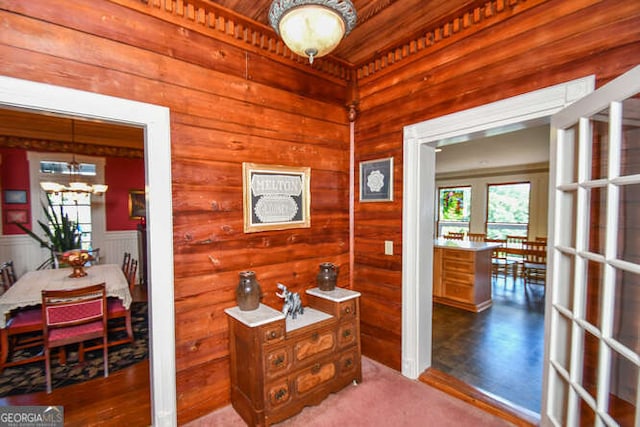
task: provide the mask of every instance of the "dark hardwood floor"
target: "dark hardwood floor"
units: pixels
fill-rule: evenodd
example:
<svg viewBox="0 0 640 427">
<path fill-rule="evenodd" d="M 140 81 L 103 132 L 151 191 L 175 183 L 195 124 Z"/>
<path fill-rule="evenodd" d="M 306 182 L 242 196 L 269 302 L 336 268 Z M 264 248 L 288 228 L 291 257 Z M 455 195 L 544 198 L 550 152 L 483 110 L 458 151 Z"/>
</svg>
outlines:
<svg viewBox="0 0 640 427">
<path fill-rule="evenodd" d="M 126 426 L 134 427 L 151 425 L 151 409 L 149 371 L 149 360 L 147 359 L 128 368 L 111 373 L 108 378 L 101 377 L 85 382 L 53 390 L 51 394 L 44 392 L 0 398 L 0 406 L 8 406 L 12 405 L 21 406 L 33 405 L 44 406 L 64 406 L 64 427 L 75 426 Z M 147 301 L 146 289 L 136 286 L 132 296 L 134 301 Z"/>
<path fill-rule="evenodd" d="M 521 279 L 514 281 L 510 276 L 506 281 L 501 277 L 493 282 L 493 306 L 480 313 L 474 313 L 434 303 L 433 320 L 433 338 L 432 367 L 477 388 L 495 395 L 520 407 L 539 413 L 541 404 L 542 375 L 544 351 L 544 288 L 539 285 L 531 285 L 525 290 Z"/>
</svg>

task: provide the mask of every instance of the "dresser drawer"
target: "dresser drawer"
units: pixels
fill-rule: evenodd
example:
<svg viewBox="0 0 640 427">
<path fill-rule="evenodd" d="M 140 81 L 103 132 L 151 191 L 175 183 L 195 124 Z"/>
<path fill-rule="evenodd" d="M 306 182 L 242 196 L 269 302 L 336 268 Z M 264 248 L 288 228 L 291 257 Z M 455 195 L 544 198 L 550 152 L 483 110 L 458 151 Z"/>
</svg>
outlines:
<svg viewBox="0 0 640 427">
<path fill-rule="evenodd" d="M 267 391 L 267 401 L 271 408 L 277 407 L 286 403 L 290 400 L 291 395 L 288 381 L 285 379 L 279 382 L 269 385 Z"/>
<path fill-rule="evenodd" d="M 472 286 L 474 283 L 474 275 L 470 273 L 453 271 L 446 271 L 444 278 L 445 282 L 449 283 L 451 282 L 455 282 L 462 285 Z"/>
<path fill-rule="evenodd" d="M 287 371 L 291 363 L 290 354 L 287 347 L 282 347 L 271 351 L 266 354 L 265 359 L 265 372 L 267 376 L 271 377 L 279 375 Z"/>
<path fill-rule="evenodd" d="M 285 322 L 276 322 L 263 326 L 261 330 L 262 330 L 263 342 L 266 344 L 272 344 L 280 342 L 284 340 L 285 336 Z"/>
<path fill-rule="evenodd" d="M 445 249 L 444 251 L 443 258 L 446 260 L 454 260 L 469 261 L 473 261 L 474 257 L 474 251 L 459 250 L 455 250 Z"/>
<path fill-rule="evenodd" d="M 474 264 L 471 262 L 455 260 L 451 260 L 445 259 L 443 262 L 443 270 L 446 275 L 449 272 L 460 272 L 473 273 L 474 269 Z"/>
<path fill-rule="evenodd" d="M 341 348 L 348 346 L 356 342 L 357 337 L 357 333 L 356 322 L 350 322 L 340 326 L 338 332 L 338 346 Z"/>
<path fill-rule="evenodd" d="M 336 344 L 335 334 L 335 330 L 324 330 L 326 331 L 314 332 L 308 336 L 297 341 L 293 346 L 294 358 L 295 361 L 303 361 L 309 358 L 323 353 L 327 353 L 333 350 Z"/>
<path fill-rule="evenodd" d="M 335 362 L 331 361 L 332 362 L 321 363 L 317 363 L 296 375 L 294 381 L 296 391 L 299 396 L 313 391 L 328 382 L 334 379 L 336 375 L 336 367 Z"/>
<path fill-rule="evenodd" d="M 445 296 L 449 298 L 458 300 L 468 302 L 473 300 L 473 288 L 465 285 L 460 285 L 453 283 L 445 282 Z"/>
<path fill-rule="evenodd" d="M 358 367 L 359 361 L 358 354 L 356 349 L 343 354 L 340 358 L 338 362 L 338 366 L 340 371 L 339 374 L 341 377 L 348 376 L 352 376 L 356 378 L 358 374 Z"/>
<path fill-rule="evenodd" d="M 356 318 L 356 300 L 352 299 L 352 300 L 345 301 L 339 304 L 339 311 L 338 316 L 340 321 L 352 319 Z"/>
</svg>

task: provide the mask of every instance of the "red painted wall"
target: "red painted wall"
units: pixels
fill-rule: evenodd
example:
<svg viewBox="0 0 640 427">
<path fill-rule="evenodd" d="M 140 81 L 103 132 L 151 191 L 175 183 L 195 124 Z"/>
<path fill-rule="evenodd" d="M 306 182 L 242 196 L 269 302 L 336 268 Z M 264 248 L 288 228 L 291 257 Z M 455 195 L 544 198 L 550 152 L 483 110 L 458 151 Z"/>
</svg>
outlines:
<svg viewBox="0 0 640 427">
<path fill-rule="evenodd" d="M 0 183 L 2 190 L 2 211 L 3 215 L 2 222 L 2 231 L 3 235 L 23 234 L 24 232 L 14 224 L 9 224 L 7 216 L 17 212 L 12 211 L 26 211 L 27 223 L 23 225 L 30 227 L 31 216 L 30 207 L 29 176 L 29 171 L 27 157 L 25 150 L 9 148 L 0 148 L 0 154 L 2 158 L 2 168 L 0 178 Z M 5 190 L 19 190 L 26 191 L 27 196 L 26 203 L 22 204 L 9 204 L 5 203 Z"/>
<path fill-rule="evenodd" d="M 132 159 L 111 157 L 106 159 L 105 170 L 105 183 L 110 187 L 105 195 L 106 221 L 106 231 L 136 230 L 139 220 L 133 220 L 129 218 L 128 205 L 129 190 L 143 190 L 145 185 L 144 159 Z M 22 230 L 15 225 L 7 223 L 7 212 L 13 210 L 27 210 L 27 227 L 30 228 L 31 219 L 30 200 L 29 168 L 26 150 L 7 148 L 0 148 L 1 161 L 0 186 L 2 190 L 2 235 L 24 234 Z M 5 204 L 4 190 L 22 190 L 27 192 L 27 200 L 25 204 Z"/>
<path fill-rule="evenodd" d="M 144 159 L 107 158 L 105 168 L 105 180 L 109 187 L 105 195 L 106 219 L 106 231 L 135 230 L 140 220 L 133 220 L 129 218 L 128 199 L 130 190 L 144 190 L 145 186 Z"/>
</svg>

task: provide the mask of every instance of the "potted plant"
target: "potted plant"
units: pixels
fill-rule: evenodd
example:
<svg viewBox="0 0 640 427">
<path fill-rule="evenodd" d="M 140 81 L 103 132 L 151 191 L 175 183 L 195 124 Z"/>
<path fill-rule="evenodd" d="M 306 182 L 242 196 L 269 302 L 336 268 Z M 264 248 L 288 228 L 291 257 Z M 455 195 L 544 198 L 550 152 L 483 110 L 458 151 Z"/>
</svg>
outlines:
<svg viewBox="0 0 640 427">
<path fill-rule="evenodd" d="M 62 206 L 59 206 L 59 215 L 54 215 L 54 207 L 48 194 L 47 197 L 47 203 L 42 202 L 43 211 L 47 220 L 47 224 L 39 220 L 37 222 L 45 234 L 45 238 L 43 239 L 31 230 L 18 223 L 14 223 L 40 244 L 40 246 L 49 249 L 51 257 L 41 264 L 37 269 L 47 268 L 55 265 L 55 257 L 58 255 L 73 249 L 80 249 L 81 245 L 81 232 L 76 222 L 69 219 L 68 215 L 63 213 Z"/>
</svg>

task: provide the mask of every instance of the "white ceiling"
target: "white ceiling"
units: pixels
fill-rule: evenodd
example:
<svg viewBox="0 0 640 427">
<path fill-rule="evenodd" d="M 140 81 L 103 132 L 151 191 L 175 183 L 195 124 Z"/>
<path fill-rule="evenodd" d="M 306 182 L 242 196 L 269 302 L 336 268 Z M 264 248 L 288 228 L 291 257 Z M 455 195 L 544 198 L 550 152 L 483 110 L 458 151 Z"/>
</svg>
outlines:
<svg viewBox="0 0 640 427">
<path fill-rule="evenodd" d="M 463 171 L 473 171 L 478 169 L 508 167 L 547 162 L 549 161 L 549 141 L 550 129 L 548 124 L 498 135 L 444 146 L 441 152 L 436 153 L 436 174 Z"/>
</svg>

